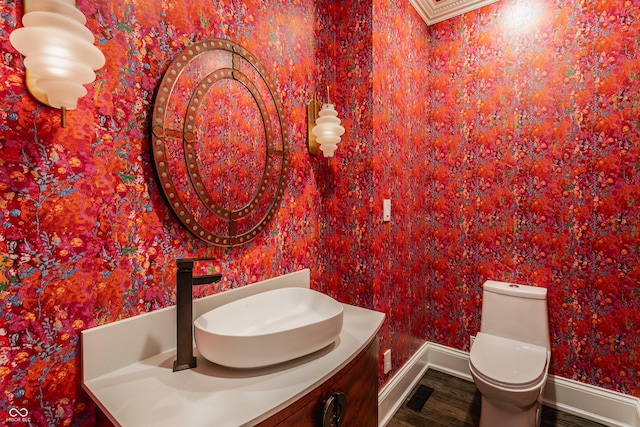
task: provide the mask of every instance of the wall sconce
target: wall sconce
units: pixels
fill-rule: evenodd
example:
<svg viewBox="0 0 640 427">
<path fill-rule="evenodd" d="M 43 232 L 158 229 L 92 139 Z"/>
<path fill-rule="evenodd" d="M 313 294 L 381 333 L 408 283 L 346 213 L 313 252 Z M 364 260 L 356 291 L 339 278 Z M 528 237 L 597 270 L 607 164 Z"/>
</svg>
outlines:
<svg viewBox="0 0 640 427">
<path fill-rule="evenodd" d="M 324 157 L 330 158 L 334 156 L 334 153 L 337 148 L 337 144 L 341 141 L 341 136 L 346 130 L 340 125 L 341 121 L 338 117 L 338 114 L 330 100 L 328 86 L 327 89 L 327 103 L 323 104 L 319 113 L 317 113 L 317 102 L 315 97 L 309 101 L 307 105 L 308 121 L 308 149 L 309 153 L 315 156 L 322 150 Z"/>
<path fill-rule="evenodd" d="M 24 63 L 26 70 L 26 84 L 29 91 L 38 101 L 61 110 L 61 126 L 66 127 L 66 110 L 76 109 L 78 99 L 88 93 L 83 85 L 93 82 L 96 78 L 94 71 L 105 65 L 105 58 L 101 51 L 93 44 L 95 39 L 90 30 L 85 27 L 86 19 L 83 13 L 76 8 L 74 0 L 25 0 L 24 6 L 23 27 L 15 30 L 10 34 L 10 42 L 24 57 Z"/>
</svg>

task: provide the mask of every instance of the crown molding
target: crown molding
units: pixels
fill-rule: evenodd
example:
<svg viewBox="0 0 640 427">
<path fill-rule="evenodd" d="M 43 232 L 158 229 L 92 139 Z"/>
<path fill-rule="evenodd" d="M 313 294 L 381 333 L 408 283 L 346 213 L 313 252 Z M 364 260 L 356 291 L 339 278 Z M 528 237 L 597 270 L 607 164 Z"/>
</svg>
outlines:
<svg viewBox="0 0 640 427">
<path fill-rule="evenodd" d="M 431 25 L 462 14 L 496 2 L 499 0 L 414 0 L 410 0 L 410 2 L 426 23 Z"/>
</svg>

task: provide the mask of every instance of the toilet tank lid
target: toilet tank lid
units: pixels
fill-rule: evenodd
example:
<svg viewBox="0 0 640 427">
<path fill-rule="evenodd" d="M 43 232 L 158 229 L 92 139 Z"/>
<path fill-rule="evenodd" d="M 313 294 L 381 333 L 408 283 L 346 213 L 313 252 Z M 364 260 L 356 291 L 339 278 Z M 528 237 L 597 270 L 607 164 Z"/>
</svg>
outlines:
<svg viewBox="0 0 640 427">
<path fill-rule="evenodd" d="M 547 292 L 546 288 L 520 284 L 490 280 L 487 280 L 483 286 L 486 291 L 512 296 L 523 298 L 538 299 L 546 299 Z"/>
</svg>

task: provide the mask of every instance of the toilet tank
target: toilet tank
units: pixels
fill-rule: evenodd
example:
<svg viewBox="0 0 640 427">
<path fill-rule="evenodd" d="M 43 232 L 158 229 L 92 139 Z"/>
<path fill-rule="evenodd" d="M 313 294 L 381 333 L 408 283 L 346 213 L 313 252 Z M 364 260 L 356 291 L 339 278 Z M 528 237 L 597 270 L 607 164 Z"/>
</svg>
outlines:
<svg viewBox="0 0 640 427">
<path fill-rule="evenodd" d="M 489 280 L 484 283 L 481 319 L 481 331 L 490 334 L 545 347 L 550 350 L 550 343 L 547 301 L 547 288 Z"/>
</svg>

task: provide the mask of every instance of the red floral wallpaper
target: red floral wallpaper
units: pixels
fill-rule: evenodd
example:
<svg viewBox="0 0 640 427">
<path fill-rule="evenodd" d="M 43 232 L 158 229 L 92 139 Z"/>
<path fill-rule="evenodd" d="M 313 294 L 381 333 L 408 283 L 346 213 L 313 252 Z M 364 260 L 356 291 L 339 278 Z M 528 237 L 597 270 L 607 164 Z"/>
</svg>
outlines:
<svg viewBox="0 0 640 427">
<path fill-rule="evenodd" d="M 198 1 L 185 3 L 77 1 L 108 61 L 63 130 L 56 112 L 37 103 L 25 92 L 22 59 L 9 44 L 8 35 L 21 22 L 22 2 L 4 2 L 1 7 L 0 202 L 2 221 L 0 236 L 0 420 L 8 422 L 9 408 L 27 409 L 33 425 L 92 425 L 93 404 L 80 388 L 79 332 L 84 329 L 174 304 L 175 259 L 182 256 L 212 256 L 218 259 L 201 269 L 224 274 L 222 283 L 198 291 L 206 294 L 309 267 L 314 286 L 343 301 L 381 310 L 389 315 L 380 334 L 381 349 L 392 348 L 396 370 L 427 340 L 466 350 L 470 336 L 478 331 L 482 283 L 489 278 L 535 284 L 549 288 L 554 374 L 640 397 L 637 327 L 640 323 L 639 146 L 640 5 L 629 1 L 540 0 L 523 22 L 518 0 L 506 0 L 428 28 L 407 1 Z M 291 148 L 289 182 L 280 212 L 264 234 L 245 246 L 223 250 L 195 240 L 169 213 L 156 187 L 148 151 L 148 123 L 156 87 L 173 56 L 187 44 L 209 37 L 229 38 L 246 47 L 267 67 L 283 100 Z M 312 158 L 306 153 L 306 102 L 316 90 L 321 100 L 327 84 L 347 131 L 334 159 Z M 392 222 L 381 222 L 383 198 L 392 198 Z M 380 373 L 380 386 L 391 378 Z"/>
<path fill-rule="evenodd" d="M 628 1 L 524 1 L 504 1 L 427 29 L 428 43 L 425 152 L 423 158 L 423 219 L 428 225 L 423 243 L 428 250 L 423 261 L 432 267 L 426 280 L 428 320 L 424 337 L 453 347 L 467 349 L 468 335 L 477 332 L 482 282 L 489 278 L 534 284 L 548 288 L 552 349 L 552 374 L 640 397 L 640 360 L 636 349 L 640 347 L 640 237 L 639 233 L 640 171 L 640 4 Z"/>
<path fill-rule="evenodd" d="M 309 206 L 316 193 L 309 177 L 310 160 L 305 147 L 306 118 L 305 101 L 310 98 L 315 82 L 315 4 L 311 1 L 194 1 L 188 2 L 78 1 L 78 7 L 88 18 L 87 25 L 96 36 L 96 44 L 104 52 L 107 61 L 76 110 L 67 112 L 67 128 L 60 129 L 58 111 L 39 105 L 25 92 L 22 59 L 9 42 L 9 33 L 21 23 L 22 1 L 1 3 L 0 42 L 2 46 L 0 103 L 0 202 L 2 221 L 0 236 L 0 425 L 13 422 L 9 408 L 26 411 L 33 426 L 93 425 L 93 404 L 81 388 L 79 342 L 81 330 L 174 304 L 175 298 L 175 259 L 181 257 L 213 256 L 218 260 L 200 268 L 224 275 L 222 283 L 196 290 L 200 294 L 211 293 L 315 265 L 319 246 L 310 224 L 317 223 L 318 212 Z M 191 43 L 210 37 L 233 39 L 256 55 L 266 68 L 284 104 L 286 125 L 291 142 L 291 168 L 283 206 L 264 234 L 245 246 L 225 250 L 207 245 L 191 236 L 171 215 L 157 189 L 149 152 L 149 126 L 155 89 L 174 55 Z"/>
</svg>

